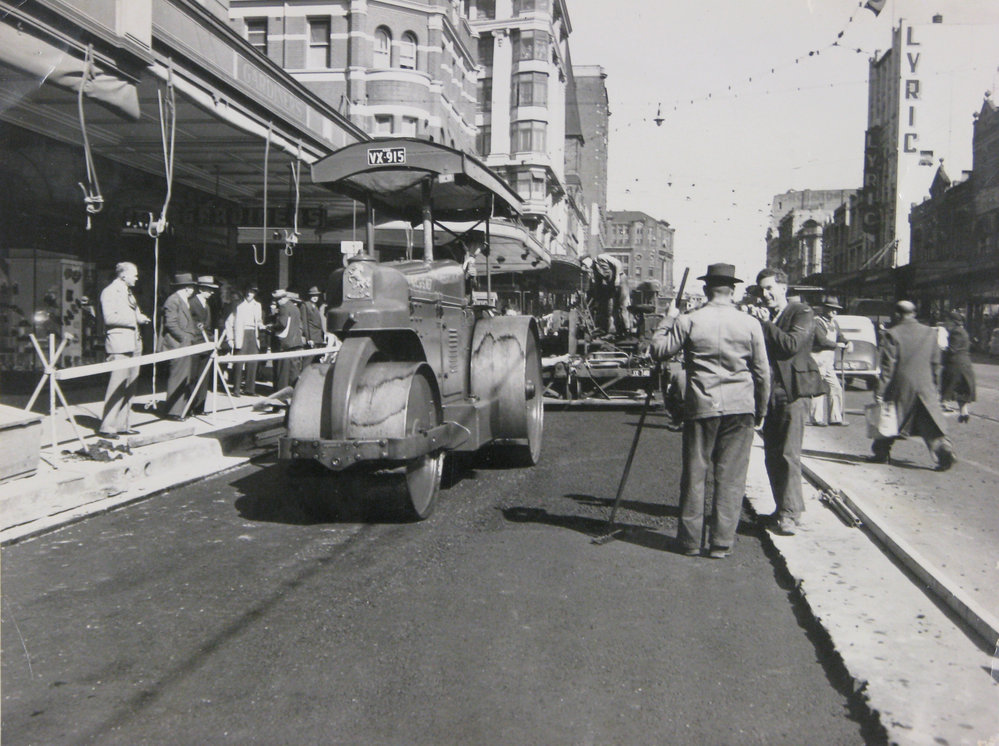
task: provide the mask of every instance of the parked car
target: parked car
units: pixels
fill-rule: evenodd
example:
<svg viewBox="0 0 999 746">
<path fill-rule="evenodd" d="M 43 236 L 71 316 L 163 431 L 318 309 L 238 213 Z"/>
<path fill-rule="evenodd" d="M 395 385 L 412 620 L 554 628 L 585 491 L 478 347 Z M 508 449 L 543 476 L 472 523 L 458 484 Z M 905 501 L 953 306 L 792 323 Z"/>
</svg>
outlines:
<svg viewBox="0 0 999 746">
<path fill-rule="evenodd" d="M 850 315 L 864 316 L 870 319 L 876 328 L 880 325 L 886 327 L 892 323 L 893 301 L 865 298 L 851 299 L 847 304 L 846 313 Z"/>
<path fill-rule="evenodd" d="M 868 316 L 837 315 L 836 320 L 843 335 L 849 343 L 846 349 L 836 355 L 835 369 L 844 376 L 846 385 L 855 380 L 863 380 L 869 390 L 873 388 L 880 373 L 877 338 L 874 324 Z"/>
</svg>

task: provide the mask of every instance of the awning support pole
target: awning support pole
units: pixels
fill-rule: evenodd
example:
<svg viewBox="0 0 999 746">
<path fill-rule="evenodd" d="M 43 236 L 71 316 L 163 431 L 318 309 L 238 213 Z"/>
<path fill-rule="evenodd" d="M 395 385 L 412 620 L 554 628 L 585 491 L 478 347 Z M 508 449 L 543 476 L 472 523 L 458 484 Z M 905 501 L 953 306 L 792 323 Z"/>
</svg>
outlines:
<svg viewBox="0 0 999 746">
<path fill-rule="evenodd" d="M 432 182 L 430 177 L 423 179 L 421 185 L 423 228 L 423 260 L 426 264 L 432 262 L 434 258 L 433 238 L 433 227 L 434 223 L 432 215 Z"/>
<path fill-rule="evenodd" d="M 258 250 L 256 244 L 252 244 L 255 265 L 262 266 L 266 263 L 267 253 L 267 223 L 268 201 L 269 157 L 271 138 L 273 127 L 273 123 L 269 122 L 266 136 L 264 166 L 263 204 L 262 227 L 262 255 L 258 256 Z"/>
<path fill-rule="evenodd" d="M 366 195 L 365 199 L 366 231 L 367 253 L 372 259 L 376 258 L 374 242 L 375 233 L 374 218 L 374 210 L 372 200 L 370 195 Z"/>
<path fill-rule="evenodd" d="M 485 244 L 483 249 L 483 253 L 486 259 L 486 272 L 487 298 L 490 303 L 492 298 L 491 279 L 491 267 L 490 258 L 491 250 L 490 225 L 494 210 L 494 197 L 491 193 L 489 196 L 490 204 L 489 216 L 485 220 Z"/>
</svg>

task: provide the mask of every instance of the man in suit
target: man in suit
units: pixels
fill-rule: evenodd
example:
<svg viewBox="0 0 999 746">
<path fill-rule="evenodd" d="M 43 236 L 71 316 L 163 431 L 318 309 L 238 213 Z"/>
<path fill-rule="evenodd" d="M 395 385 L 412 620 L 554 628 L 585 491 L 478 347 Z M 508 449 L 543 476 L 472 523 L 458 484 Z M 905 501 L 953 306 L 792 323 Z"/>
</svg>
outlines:
<svg viewBox="0 0 999 746">
<path fill-rule="evenodd" d="M 814 313 L 805 303 L 787 301 L 787 276 L 782 270 L 767 268 L 759 272 L 756 279 L 763 307 L 751 306 L 748 310 L 761 321 L 771 372 L 771 382 L 769 402 L 761 433 L 764 441 L 765 463 L 777 510 L 771 517 L 779 534 L 794 535 L 804 509 L 800 460 L 805 421 L 808 416 L 808 399 L 822 393 L 821 376 L 811 354 L 814 331 Z"/>
<path fill-rule="evenodd" d="M 189 300 L 195 291 L 196 285 L 193 275 L 186 273 L 177 273 L 171 283 L 176 289 L 167 299 L 164 304 L 164 319 L 163 348 L 169 350 L 189 346 L 200 340 L 200 333 L 191 314 Z M 181 420 L 194 382 L 192 378 L 192 356 L 186 356 L 171 360 L 167 385 L 166 417 L 170 419 Z"/>
<path fill-rule="evenodd" d="M 682 317 L 674 303 L 651 339 L 651 353 L 656 360 L 667 360 L 682 349 L 687 377 L 683 403 L 684 411 L 680 513 L 677 543 L 684 555 L 695 556 L 708 547 L 702 547 L 705 482 L 709 469 L 713 477 L 713 507 L 709 556 L 718 559 L 728 556 L 734 544 L 753 439 L 753 429 L 764 417 L 769 397 L 770 372 L 763 334 L 758 323 L 735 308 L 733 301 L 736 279 L 733 264 L 711 264 L 702 279 L 708 304 Z"/>
<path fill-rule="evenodd" d="M 274 351 L 281 352 L 302 349 L 303 343 L 301 316 L 292 295 L 283 288 L 273 291 L 273 298 L 277 305 L 277 312 L 271 326 L 274 344 Z M 300 362 L 301 358 L 282 358 L 274 361 L 274 392 L 295 384 L 301 369 Z"/>
<path fill-rule="evenodd" d="M 941 353 L 937 340 L 937 331 L 918 322 L 915 317 L 916 309 L 914 304 L 906 299 L 895 304 L 894 315 L 895 323 L 881 334 L 880 361 L 881 372 L 875 392 L 875 401 L 892 401 L 896 407 L 900 437 L 920 436 L 936 458 L 938 471 L 946 471 L 957 461 L 952 445 L 946 435 L 946 426 L 939 402 L 939 389 L 941 378 Z M 876 438 L 872 444 L 872 462 L 887 463 L 894 438 Z"/>
<path fill-rule="evenodd" d="M 247 287 L 243 298 L 235 307 L 226 319 L 225 330 L 226 339 L 237 354 L 259 354 L 259 331 L 264 329 L 261 304 L 256 299 L 258 288 L 254 283 Z M 251 396 L 255 395 L 257 364 L 256 360 L 245 363 L 233 363 L 233 395 L 240 396 L 243 392 Z M 246 371 L 245 389 L 243 382 L 243 374 L 244 364 Z"/>
<path fill-rule="evenodd" d="M 129 357 L 139 357 L 142 353 L 142 344 L 139 327 L 148 323 L 150 319 L 140 310 L 132 291 L 138 277 L 137 266 L 130 262 L 122 262 L 116 265 L 116 277 L 100 294 L 100 304 L 105 330 L 105 349 L 108 361 Z M 98 432 L 100 436 L 116 440 L 120 434 L 133 434 L 137 432 L 130 427 L 131 402 L 134 397 L 139 368 L 135 367 L 111 371 L 105 396 L 103 413 Z"/>
<path fill-rule="evenodd" d="M 321 294 L 318 287 L 314 286 L 309 289 L 306 300 L 301 304 L 303 335 L 306 346 L 310 348 L 320 348 L 324 346 L 325 340 L 325 327 L 323 311 L 320 306 Z"/>
<path fill-rule="evenodd" d="M 836 296 L 826 294 L 819 305 L 820 311 L 815 318 L 815 332 L 812 347 L 812 356 L 816 363 L 828 392 L 812 399 L 810 409 L 810 417 L 812 425 L 823 426 L 827 425 L 842 426 L 847 424 L 844 420 L 843 389 L 835 369 L 835 359 L 839 350 L 846 348 L 847 342 L 836 321 L 836 315 L 842 308 Z"/>
<path fill-rule="evenodd" d="M 209 341 L 213 341 L 213 315 L 210 301 L 213 294 L 219 287 L 212 275 L 203 275 L 198 277 L 195 291 L 189 300 L 191 315 L 197 329 L 197 342 L 204 342 L 206 335 Z M 209 372 L 202 380 L 193 402 L 191 410 L 196 414 L 204 414 L 208 386 L 213 374 Z M 204 368 L 210 362 L 211 354 L 202 354 L 192 360 L 192 384 L 197 382 Z"/>
</svg>

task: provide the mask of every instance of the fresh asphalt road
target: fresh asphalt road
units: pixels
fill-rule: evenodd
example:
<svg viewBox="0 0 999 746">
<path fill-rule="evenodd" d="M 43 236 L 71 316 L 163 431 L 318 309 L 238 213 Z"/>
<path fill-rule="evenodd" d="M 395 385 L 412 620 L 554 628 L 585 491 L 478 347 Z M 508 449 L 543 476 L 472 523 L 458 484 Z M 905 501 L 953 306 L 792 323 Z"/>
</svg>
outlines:
<svg viewBox="0 0 999 746">
<path fill-rule="evenodd" d="M 661 415 L 649 416 L 618 518 L 630 529 L 614 542 L 596 546 L 638 419 L 637 411 L 548 411 L 542 464 L 528 470 L 464 461 L 454 472 L 436 513 L 425 523 L 314 521 L 291 498 L 284 469 L 268 460 L 160 494 L 144 502 L 2 549 L 3 740 L 12 744 L 100 743 L 595 744 L 852 744 L 881 741 L 881 730 L 851 697 L 849 682 L 779 566 L 752 527 L 745 527 L 729 559 L 688 558 L 672 552 L 679 474 L 679 436 L 664 429 Z"/>
</svg>

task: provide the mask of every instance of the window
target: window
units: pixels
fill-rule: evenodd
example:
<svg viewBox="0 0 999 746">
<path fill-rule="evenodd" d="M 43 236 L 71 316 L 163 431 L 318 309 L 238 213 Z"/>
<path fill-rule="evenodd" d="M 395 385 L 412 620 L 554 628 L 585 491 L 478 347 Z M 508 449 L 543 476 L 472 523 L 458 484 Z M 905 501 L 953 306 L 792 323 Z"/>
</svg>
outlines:
<svg viewBox="0 0 999 746">
<path fill-rule="evenodd" d="M 496 15 L 495 4 L 495 0 L 477 0 L 476 7 L 476 15 L 478 19 L 495 19 Z"/>
<path fill-rule="evenodd" d="M 544 176 L 534 175 L 529 172 L 519 172 L 516 176 L 516 190 L 519 195 L 526 200 L 543 200 L 545 197 L 545 180 Z"/>
<path fill-rule="evenodd" d="M 379 27 L 375 32 L 373 63 L 374 68 L 386 68 L 391 67 L 391 46 L 392 38 L 390 32 L 384 27 Z"/>
<path fill-rule="evenodd" d="M 479 63 L 488 69 L 492 67 L 494 54 L 494 41 L 491 33 L 483 33 L 480 37 L 478 43 L 478 55 Z"/>
<path fill-rule="evenodd" d="M 330 19 L 308 18 L 309 42 L 306 58 L 307 69 L 330 68 L 331 34 Z"/>
<path fill-rule="evenodd" d="M 514 37 L 513 44 L 514 61 L 535 60 L 547 61 L 549 50 L 549 37 L 547 32 L 538 30 L 525 30 L 518 32 L 513 32 Z"/>
<path fill-rule="evenodd" d="M 549 0 L 514 0 L 513 5 L 513 10 L 515 15 L 520 15 L 535 11 L 545 12 L 549 10 Z"/>
<path fill-rule="evenodd" d="M 491 145 L 491 125 L 484 125 L 480 126 L 476 138 L 476 149 L 480 156 L 489 156 Z"/>
<path fill-rule="evenodd" d="M 546 73 L 536 72 L 515 73 L 511 102 L 512 106 L 545 106 L 547 103 L 548 77 Z"/>
<path fill-rule="evenodd" d="M 400 46 L 399 63 L 400 68 L 413 70 L 417 69 L 417 41 L 415 35 L 410 32 L 405 32 L 401 38 Z"/>
<path fill-rule="evenodd" d="M 493 82 L 492 78 L 483 78 L 478 81 L 477 100 L 477 107 L 479 112 L 483 113 L 487 113 L 491 112 Z"/>
<path fill-rule="evenodd" d="M 379 114 L 374 117 L 375 122 L 374 133 L 376 135 L 388 135 L 392 134 L 392 116 L 387 114 Z"/>
<path fill-rule="evenodd" d="M 546 123 L 537 121 L 522 121 L 511 124 L 511 147 L 513 152 L 537 152 L 542 153 L 546 152 Z"/>
<path fill-rule="evenodd" d="M 268 51 L 267 38 L 267 18 L 246 18 L 246 38 L 249 43 L 262 54 L 266 55 Z"/>
<path fill-rule="evenodd" d="M 417 123 L 418 121 L 416 117 L 404 116 L 402 118 L 400 135 L 410 137 L 416 137 L 417 133 Z"/>
</svg>

